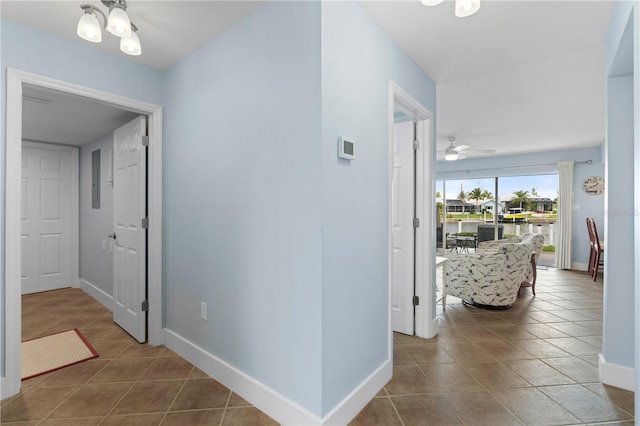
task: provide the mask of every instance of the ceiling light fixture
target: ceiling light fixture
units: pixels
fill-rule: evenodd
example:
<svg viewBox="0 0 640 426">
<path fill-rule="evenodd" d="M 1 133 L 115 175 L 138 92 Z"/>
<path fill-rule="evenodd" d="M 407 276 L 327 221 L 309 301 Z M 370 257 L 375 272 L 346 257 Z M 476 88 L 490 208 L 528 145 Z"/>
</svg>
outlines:
<svg viewBox="0 0 640 426">
<path fill-rule="evenodd" d="M 445 160 L 448 161 L 454 161 L 458 160 L 459 156 L 458 153 L 454 152 L 447 152 L 445 155 Z"/>
<path fill-rule="evenodd" d="M 141 54 L 141 46 L 140 41 L 137 35 L 137 28 L 130 20 L 126 12 L 127 5 L 126 0 L 102 0 L 102 2 L 109 10 L 108 18 L 103 12 L 93 5 L 87 4 L 79 5 L 84 12 L 78 23 L 77 30 L 77 35 L 87 41 L 98 43 L 102 41 L 102 31 L 101 27 L 107 30 L 111 34 L 121 38 L 120 43 L 120 50 L 124 53 L 130 55 L 137 56 Z M 98 14 L 102 16 L 103 26 L 98 19 Z"/>
<path fill-rule="evenodd" d="M 479 10 L 481 5 L 480 0 L 456 0 L 455 7 L 455 15 L 458 17 L 466 17 L 470 16 L 475 13 Z"/>
<path fill-rule="evenodd" d="M 458 17 L 466 17 L 470 16 L 475 13 L 480 9 L 481 4 L 480 0 L 455 0 L 455 15 Z M 435 6 L 441 3 L 444 0 L 421 0 L 421 3 L 426 6 Z"/>
<path fill-rule="evenodd" d="M 455 140 L 455 137 L 449 137 L 449 141 L 450 143 L 449 147 L 446 148 L 445 153 L 445 160 L 448 161 L 455 161 L 459 159 L 459 154 L 456 148 L 453 144 Z"/>
</svg>

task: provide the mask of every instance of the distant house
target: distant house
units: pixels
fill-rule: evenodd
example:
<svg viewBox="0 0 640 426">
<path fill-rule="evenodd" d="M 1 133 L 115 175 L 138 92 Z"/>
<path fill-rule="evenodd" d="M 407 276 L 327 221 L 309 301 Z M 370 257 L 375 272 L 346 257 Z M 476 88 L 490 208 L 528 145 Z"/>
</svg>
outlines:
<svg viewBox="0 0 640 426">
<path fill-rule="evenodd" d="M 533 205 L 533 210 L 538 211 L 552 211 L 554 207 L 553 208 L 553 204 L 554 204 L 552 200 L 548 198 L 529 198 L 529 203 L 530 201 Z"/>
<path fill-rule="evenodd" d="M 480 204 L 480 213 L 484 210 L 486 210 L 488 214 L 489 213 L 493 213 L 494 207 L 495 209 L 495 200 L 488 200 Z M 505 207 L 505 203 L 502 201 L 498 201 L 498 214 L 502 213 L 503 212 Z"/>
<path fill-rule="evenodd" d="M 465 202 L 465 203 L 458 199 L 447 199 L 446 202 L 446 209 L 447 213 L 460 213 L 467 212 L 472 213 L 476 211 L 476 205 L 474 204 Z"/>
</svg>

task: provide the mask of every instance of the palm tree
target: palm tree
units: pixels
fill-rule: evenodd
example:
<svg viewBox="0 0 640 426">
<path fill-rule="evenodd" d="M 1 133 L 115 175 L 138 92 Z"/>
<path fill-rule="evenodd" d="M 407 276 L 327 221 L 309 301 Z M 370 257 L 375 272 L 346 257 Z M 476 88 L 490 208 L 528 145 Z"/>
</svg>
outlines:
<svg viewBox="0 0 640 426">
<path fill-rule="evenodd" d="M 463 189 L 462 184 L 461 185 L 461 190 L 457 197 L 457 199 L 461 201 L 462 205 L 462 212 L 466 211 L 465 210 L 465 208 L 466 198 L 467 196 Z"/>
<path fill-rule="evenodd" d="M 513 205 L 515 203 L 519 203 L 520 208 L 522 208 L 524 202 L 525 203 L 529 198 L 529 191 L 524 191 L 520 190 L 522 191 L 517 191 L 514 193 L 514 197 L 510 200 L 510 205 Z"/>
<path fill-rule="evenodd" d="M 483 191 L 480 187 L 476 187 L 471 191 L 467 194 L 467 198 L 476 202 L 476 210 L 477 212 L 480 200 L 484 200 L 485 198 L 485 193 L 487 193 L 486 189 Z"/>
</svg>

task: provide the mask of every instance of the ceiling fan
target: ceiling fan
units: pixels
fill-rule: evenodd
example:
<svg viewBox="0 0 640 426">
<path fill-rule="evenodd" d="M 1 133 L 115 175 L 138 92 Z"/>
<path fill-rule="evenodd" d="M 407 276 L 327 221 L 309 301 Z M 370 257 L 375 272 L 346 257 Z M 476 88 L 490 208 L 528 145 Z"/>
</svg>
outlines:
<svg viewBox="0 0 640 426">
<path fill-rule="evenodd" d="M 463 159 L 467 157 L 463 153 L 491 154 L 496 152 L 493 150 L 489 150 L 471 149 L 471 147 L 467 145 L 454 145 L 456 138 L 452 136 L 448 137 L 449 145 L 444 151 L 438 151 L 440 152 L 444 152 L 444 156 L 445 160 L 450 161 L 455 161 L 459 159 Z"/>
</svg>

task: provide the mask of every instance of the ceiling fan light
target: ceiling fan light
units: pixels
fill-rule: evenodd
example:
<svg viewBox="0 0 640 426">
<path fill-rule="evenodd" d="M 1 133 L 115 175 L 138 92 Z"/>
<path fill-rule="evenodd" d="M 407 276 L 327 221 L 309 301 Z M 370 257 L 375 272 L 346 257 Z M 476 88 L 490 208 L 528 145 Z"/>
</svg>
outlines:
<svg viewBox="0 0 640 426">
<path fill-rule="evenodd" d="M 131 36 L 127 38 L 121 38 L 120 43 L 120 49 L 123 53 L 134 56 L 137 56 L 141 55 L 141 46 L 140 41 L 137 35 L 136 31 L 132 31 Z"/>
<path fill-rule="evenodd" d="M 435 6 L 443 2 L 443 0 L 421 0 L 421 3 L 426 6 Z"/>
<path fill-rule="evenodd" d="M 101 27 L 96 15 L 95 11 L 91 8 L 85 8 L 84 12 L 79 21 L 77 27 L 77 35 L 83 39 L 92 42 L 97 43 L 101 42 L 102 38 L 102 34 Z"/>
<path fill-rule="evenodd" d="M 448 161 L 454 161 L 458 160 L 459 156 L 458 153 L 452 152 L 447 152 L 445 155 L 445 160 Z"/>
<path fill-rule="evenodd" d="M 456 0 L 455 7 L 455 15 L 458 17 L 466 17 L 470 16 L 475 13 L 480 9 L 481 4 L 480 0 Z"/>
<path fill-rule="evenodd" d="M 107 25 L 107 30 L 112 34 L 119 37 L 126 38 L 131 37 L 132 30 L 130 21 L 128 16 L 125 11 L 120 4 L 114 3 L 113 7 L 109 15 Z"/>
</svg>

